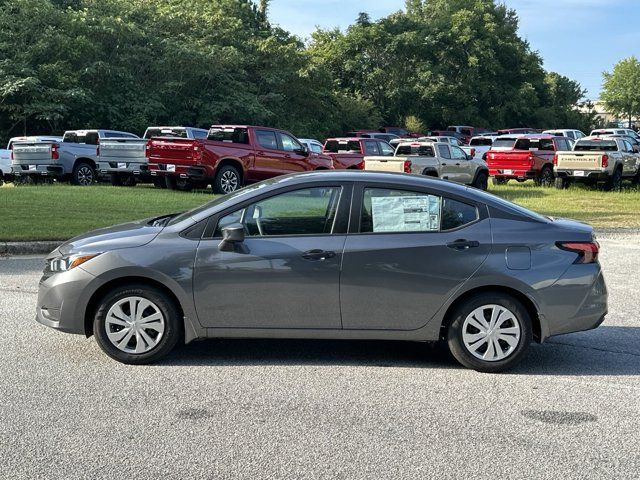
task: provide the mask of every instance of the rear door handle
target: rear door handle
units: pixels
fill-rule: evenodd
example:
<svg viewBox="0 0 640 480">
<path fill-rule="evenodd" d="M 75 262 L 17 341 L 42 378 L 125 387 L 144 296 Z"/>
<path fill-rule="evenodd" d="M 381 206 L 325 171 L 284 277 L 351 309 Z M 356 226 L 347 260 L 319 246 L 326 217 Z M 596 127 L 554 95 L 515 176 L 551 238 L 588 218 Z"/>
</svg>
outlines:
<svg viewBox="0 0 640 480">
<path fill-rule="evenodd" d="M 303 259 L 313 261 L 322 261 L 326 259 L 335 257 L 336 253 L 332 251 L 326 251 L 319 249 L 314 249 L 305 252 L 302 256 Z"/>
<path fill-rule="evenodd" d="M 256 151 L 256 154 L 262 156 L 266 155 L 265 154 L 265 152 L 263 151 Z"/>
<path fill-rule="evenodd" d="M 466 250 L 470 248 L 475 248 L 480 246 L 480 243 L 477 241 L 472 241 L 461 239 L 448 243 L 445 245 L 449 248 L 457 250 Z"/>
</svg>

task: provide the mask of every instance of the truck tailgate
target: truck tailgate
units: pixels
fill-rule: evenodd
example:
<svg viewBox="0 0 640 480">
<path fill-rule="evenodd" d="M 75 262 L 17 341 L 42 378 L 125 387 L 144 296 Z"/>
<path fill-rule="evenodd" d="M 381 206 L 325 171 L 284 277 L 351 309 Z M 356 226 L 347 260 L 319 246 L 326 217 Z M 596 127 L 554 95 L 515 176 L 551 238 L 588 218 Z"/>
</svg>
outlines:
<svg viewBox="0 0 640 480">
<path fill-rule="evenodd" d="M 530 151 L 517 151 L 506 151 L 490 152 L 487 156 L 487 162 L 490 167 L 500 169 L 506 169 L 521 170 L 530 168 L 532 163 Z"/>
<path fill-rule="evenodd" d="M 122 138 L 120 139 L 104 139 L 100 141 L 99 150 L 99 161 L 112 162 L 127 162 L 146 163 L 146 148 L 147 140 L 143 139 Z"/>
<path fill-rule="evenodd" d="M 405 165 L 406 157 L 375 156 L 366 156 L 364 159 L 364 170 L 369 171 L 401 172 L 405 172 Z"/>
<path fill-rule="evenodd" d="M 51 142 L 17 142 L 12 145 L 13 155 L 12 163 L 19 165 L 29 165 L 36 164 L 40 165 L 45 164 L 54 163 L 52 152 L 54 145 L 60 146 Z"/>
<path fill-rule="evenodd" d="M 602 169 L 602 154 L 598 152 L 586 152 L 582 153 L 572 152 L 559 152 L 557 155 L 557 168 L 562 169 L 573 169 L 585 170 Z"/>
<path fill-rule="evenodd" d="M 197 140 L 173 138 L 155 138 L 149 141 L 149 146 L 148 159 L 149 163 L 153 163 L 181 165 L 196 165 L 199 152 L 196 148 L 202 148 Z"/>
</svg>

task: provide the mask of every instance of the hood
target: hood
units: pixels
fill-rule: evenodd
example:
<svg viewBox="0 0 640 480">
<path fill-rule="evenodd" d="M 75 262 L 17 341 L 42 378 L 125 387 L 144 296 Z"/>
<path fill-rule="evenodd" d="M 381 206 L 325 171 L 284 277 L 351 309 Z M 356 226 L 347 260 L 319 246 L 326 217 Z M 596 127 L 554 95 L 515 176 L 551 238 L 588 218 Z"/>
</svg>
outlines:
<svg viewBox="0 0 640 480">
<path fill-rule="evenodd" d="M 124 248 L 136 247 L 144 245 L 153 240 L 162 230 L 164 226 L 151 226 L 149 223 L 151 219 L 137 221 L 95 230 L 73 238 L 59 247 L 59 251 L 64 255 L 71 253 L 99 253 Z"/>
</svg>

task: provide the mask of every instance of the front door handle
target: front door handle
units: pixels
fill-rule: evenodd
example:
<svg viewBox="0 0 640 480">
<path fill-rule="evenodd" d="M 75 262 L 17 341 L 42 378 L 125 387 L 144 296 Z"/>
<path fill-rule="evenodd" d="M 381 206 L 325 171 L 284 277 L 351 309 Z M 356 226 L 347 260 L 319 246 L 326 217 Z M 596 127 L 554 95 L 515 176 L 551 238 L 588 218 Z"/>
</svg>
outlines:
<svg viewBox="0 0 640 480">
<path fill-rule="evenodd" d="M 332 251 L 326 251 L 319 249 L 314 249 L 305 252 L 302 256 L 303 259 L 313 261 L 322 261 L 326 259 L 335 257 L 336 253 Z"/>
<path fill-rule="evenodd" d="M 471 241 L 463 239 L 459 239 L 449 243 L 447 243 L 446 247 L 457 250 L 466 250 L 472 248 L 479 247 L 480 243 L 477 241 Z"/>
</svg>

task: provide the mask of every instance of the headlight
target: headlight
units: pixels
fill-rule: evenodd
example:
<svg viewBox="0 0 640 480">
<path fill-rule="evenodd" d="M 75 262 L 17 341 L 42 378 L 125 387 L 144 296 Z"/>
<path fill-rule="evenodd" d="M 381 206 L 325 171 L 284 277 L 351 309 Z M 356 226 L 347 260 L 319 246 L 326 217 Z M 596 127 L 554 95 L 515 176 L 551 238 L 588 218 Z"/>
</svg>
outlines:
<svg viewBox="0 0 640 480">
<path fill-rule="evenodd" d="M 99 255 L 99 253 L 95 254 L 87 255 L 72 255 L 60 257 L 50 260 L 48 266 L 49 270 L 54 273 L 67 271 L 82 264 L 91 259 Z"/>
</svg>

